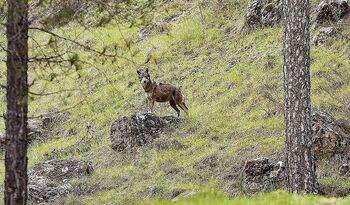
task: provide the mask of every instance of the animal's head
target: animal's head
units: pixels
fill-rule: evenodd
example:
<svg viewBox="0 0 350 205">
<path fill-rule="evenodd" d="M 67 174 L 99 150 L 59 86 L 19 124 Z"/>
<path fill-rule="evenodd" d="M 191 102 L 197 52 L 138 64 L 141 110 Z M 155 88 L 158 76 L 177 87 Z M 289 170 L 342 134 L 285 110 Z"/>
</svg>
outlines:
<svg viewBox="0 0 350 205">
<path fill-rule="evenodd" d="M 151 82 L 151 78 L 149 73 L 149 69 L 147 68 L 139 68 L 137 71 L 138 76 L 140 83 L 144 86 L 145 86 Z"/>
</svg>

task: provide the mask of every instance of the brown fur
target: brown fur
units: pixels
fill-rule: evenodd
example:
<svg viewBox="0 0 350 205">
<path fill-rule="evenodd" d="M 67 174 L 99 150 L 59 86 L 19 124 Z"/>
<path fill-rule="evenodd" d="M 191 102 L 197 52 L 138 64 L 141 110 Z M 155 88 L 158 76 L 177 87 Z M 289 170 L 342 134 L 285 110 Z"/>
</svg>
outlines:
<svg viewBox="0 0 350 205">
<path fill-rule="evenodd" d="M 180 89 L 170 84 L 158 83 L 154 81 L 152 81 L 149 72 L 150 71 L 146 68 L 147 69 L 138 69 L 137 71 L 140 83 L 141 83 L 146 94 L 147 99 L 147 103 L 150 108 L 150 111 L 153 112 L 154 103 L 157 102 L 169 102 L 170 106 L 177 112 L 178 118 L 180 115 L 180 111 L 177 107 L 177 106 L 181 108 L 187 115 L 188 113 L 188 109 L 185 103 L 185 100 L 183 95 Z"/>
</svg>

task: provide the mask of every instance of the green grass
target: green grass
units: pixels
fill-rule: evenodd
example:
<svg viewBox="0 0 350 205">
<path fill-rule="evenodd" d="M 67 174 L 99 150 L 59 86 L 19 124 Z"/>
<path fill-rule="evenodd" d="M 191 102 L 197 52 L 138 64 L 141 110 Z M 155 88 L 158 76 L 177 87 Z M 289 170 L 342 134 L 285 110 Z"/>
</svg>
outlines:
<svg viewBox="0 0 350 205">
<path fill-rule="evenodd" d="M 240 0 L 227 6 L 227 10 L 222 11 L 215 4 L 203 7 L 204 21 L 201 16 L 197 2 L 179 1 L 160 4 L 154 12 L 154 18 L 160 21 L 166 16 L 184 9 L 184 16 L 179 21 L 167 23 L 168 33 L 157 33 L 138 43 L 133 43 L 139 29 L 119 24 L 113 21 L 101 27 L 93 27 L 86 30 L 74 22 L 62 27 L 55 28 L 54 32 L 76 39 L 83 43 L 88 43 L 97 50 L 116 51 L 120 57 L 114 59 L 99 56 L 95 53 L 86 51 L 79 46 L 56 39 L 59 51 L 69 47 L 72 51 L 68 54 L 75 63 L 62 67 L 54 64 L 51 68 L 40 65 L 31 65 L 30 78 L 37 78 L 37 82 L 30 91 L 47 93 L 67 89 L 76 89 L 47 96 L 31 96 L 30 105 L 30 116 L 37 116 L 50 110 L 58 111 L 67 109 L 73 117 L 59 129 L 74 128 L 78 130 L 78 134 L 31 145 L 28 154 L 30 167 L 45 160 L 45 155 L 57 150 L 73 146 L 79 148 L 90 146 L 89 151 L 62 152 L 57 158 L 64 159 L 74 158 L 91 160 L 96 168 L 93 175 L 73 182 L 91 186 L 100 186 L 101 189 L 85 196 L 69 196 L 60 198 L 60 204 L 99 204 L 111 202 L 130 204 L 136 203 L 142 198 L 170 198 L 173 189 L 197 190 L 211 182 L 210 176 L 218 185 L 215 191 L 224 192 L 233 183 L 223 180 L 229 169 L 238 166 L 245 160 L 267 155 L 273 159 L 282 159 L 284 146 L 283 127 L 283 86 L 281 28 L 277 27 L 257 30 L 245 35 L 238 33 L 244 21 L 243 12 L 249 1 Z M 190 117 L 182 117 L 179 129 L 173 129 L 170 135 L 162 136 L 159 140 L 176 140 L 186 148 L 180 150 L 159 150 L 154 147 L 141 150 L 138 154 L 117 153 L 110 149 L 109 132 L 111 123 L 120 116 L 145 111 L 144 94 L 138 82 L 135 70 L 138 64 L 143 64 L 148 60 L 153 78 L 180 86 L 185 93 L 190 113 Z M 348 108 L 350 89 L 350 78 L 347 74 L 350 65 L 349 54 L 344 47 L 341 40 L 333 40 L 333 42 L 320 47 L 312 47 L 312 102 L 314 107 L 323 109 L 338 118 L 344 118 L 350 115 Z M 229 199 L 225 195 L 213 192 L 205 192 L 177 204 L 280 204 L 320 204 L 323 198 L 310 196 L 294 196 L 281 192 L 257 196 L 251 199 L 245 198 Z M 221 160 L 215 172 L 197 167 L 205 158 L 210 156 L 216 156 Z M 31 34 L 39 42 L 43 44 L 46 53 L 53 53 L 53 48 L 48 43 L 50 39 L 48 35 L 36 32 Z M 95 130 L 94 141 L 89 143 L 77 143 L 85 134 L 85 127 L 89 122 Z M 319 181 L 328 186 L 335 184 L 343 185 L 336 176 L 323 174 Z M 163 116 L 176 114 L 168 105 L 156 104 L 156 113 Z M 163 190 L 161 194 L 150 195 L 146 194 L 148 186 L 156 186 Z M 4 83 L 5 64 L 0 62 L 0 83 Z M 0 181 L 3 182 L 3 165 L 0 165 Z M 41 54 L 41 50 L 33 49 L 31 55 Z M 168 201 L 149 202 L 157 204 L 168 204 Z M 4 123 L 0 122 L 0 131 L 4 130 Z M 4 111 L 4 103 L 0 104 L 0 111 Z M 180 170 L 173 175 L 168 175 L 174 170 Z M 30 46 L 36 45 L 31 39 Z M 0 98 L 4 98 L 4 93 L 0 93 Z M 337 203 L 344 204 L 340 198 Z M 334 81 L 343 83 L 338 85 Z"/>
<path fill-rule="evenodd" d="M 196 194 L 193 196 L 180 200 L 176 202 L 170 202 L 161 200 L 153 202 L 145 203 L 140 204 L 161 205 L 173 204 L 176 205 L 210 205 L 214 204 L 227 205 L 314 205 L 323 204 L 325 205 L 346 204 L 340 200 L 333 198 L 328 199 L 326 198 L 315 196 L 304 196 L 292 195 L 282 191 L 277 191 L 267 194 L 261 194 L 256 196 L 250 197 L 241 197 L 230 199 L 223 194 L 212 192 L 207 192 Z"/>
</svg>

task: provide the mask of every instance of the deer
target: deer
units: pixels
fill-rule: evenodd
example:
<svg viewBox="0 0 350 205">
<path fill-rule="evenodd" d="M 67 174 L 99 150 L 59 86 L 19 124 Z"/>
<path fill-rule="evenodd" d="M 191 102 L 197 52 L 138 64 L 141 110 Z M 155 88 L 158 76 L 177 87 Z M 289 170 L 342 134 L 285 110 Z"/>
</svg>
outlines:
<svg viewBox="0 0 350 205">
<path fill-rule="evenodd" d="M 185 103 L 185 98 L 181 90 L 177 87 L 173 85 L 164 83 L 159 83 L 152 80 L 148 68 L 138 68 L 137 71 L 138 79 L 142 86 L 145 93 L 146 99 L 146 103 L 149 108 L 152 114 L 155 102 L 164 103 L 169 102 L 170 106 L 177 112 L 177 117 L 180 118 L 180 112 L 179 108 L 185 112 L 188 116 L 189 110 Z"/>
</svg>

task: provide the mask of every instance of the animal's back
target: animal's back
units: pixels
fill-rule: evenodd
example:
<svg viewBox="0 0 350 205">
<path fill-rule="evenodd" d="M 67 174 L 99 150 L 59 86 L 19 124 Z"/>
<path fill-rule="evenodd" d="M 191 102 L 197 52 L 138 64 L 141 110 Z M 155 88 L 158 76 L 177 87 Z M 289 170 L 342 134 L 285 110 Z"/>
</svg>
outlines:
<svg viewBox="0 0 350 205">
<path fill-rule="evenodd" d="M 153 92 L 152 97 L 158 102 L 164 102 L 168 101 L 172 98 L 174 91 L 175 93 L 176 87 L 170 84 L 159 84 L 155 89 Z"/>
</svg>

